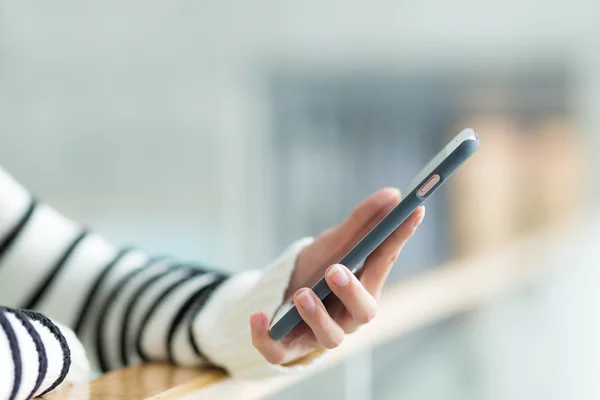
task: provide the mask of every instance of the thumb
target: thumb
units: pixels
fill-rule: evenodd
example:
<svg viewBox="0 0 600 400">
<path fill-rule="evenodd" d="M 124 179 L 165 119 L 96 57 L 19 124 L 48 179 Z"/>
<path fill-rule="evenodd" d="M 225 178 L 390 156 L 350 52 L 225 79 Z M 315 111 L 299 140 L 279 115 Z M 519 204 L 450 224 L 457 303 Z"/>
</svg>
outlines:
<svg viewBox="0 0 600 400">
<path fill-rule="evenodd" d="M 379 190 L 361 202 L 349 215 L 344 221 L 331 231 L 328 245 L 330 254 L 327 265 L 337 262 L 344 255 L 357 243 L 401 201 L 401 194 L 399 190 L 395 188 L 385 188 Z"/>
</svg>

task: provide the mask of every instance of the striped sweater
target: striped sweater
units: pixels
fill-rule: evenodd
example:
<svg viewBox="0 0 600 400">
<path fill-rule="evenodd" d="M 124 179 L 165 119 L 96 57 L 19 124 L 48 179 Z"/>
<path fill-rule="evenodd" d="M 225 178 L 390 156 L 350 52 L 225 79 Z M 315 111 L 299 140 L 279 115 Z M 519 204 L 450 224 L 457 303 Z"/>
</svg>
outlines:
<svg viewBox="0 0 600 400">
<path fill-rule="evenodd" d="M 98 235 L 67 218 L 33 197 L 4 171 L 0 168 L 0 400 L 25 399 L 45 394 L 61 385 L 87 379 L 92 366 L 104 371 L 144 361 L 167 361 L 185 366 L 217 365 L 242 378 L 262 377 L 285 372 L 292 368 L 268 364 L 251 345 L 248 317 L 252 311 L 263 310 L 272 316 L 280 305 L 298 254 L 311 240 L 307 238 L 296 242 L 266 269 L 230 275 L 196 264 L 182 263 L 171 257 L 152 257 L 137 248 L 116 248 Z"/>
</svg>

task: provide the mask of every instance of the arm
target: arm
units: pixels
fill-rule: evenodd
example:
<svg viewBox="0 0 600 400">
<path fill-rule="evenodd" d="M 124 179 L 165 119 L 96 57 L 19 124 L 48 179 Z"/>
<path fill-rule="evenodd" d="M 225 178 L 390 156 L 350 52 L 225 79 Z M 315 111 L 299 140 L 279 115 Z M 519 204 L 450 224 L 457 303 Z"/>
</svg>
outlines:
<svg viewBox="0 0 600 400">
<path fill-rule="evenodd" d="M 344 254 L 401 200 L 397 189 L 382 189 L 364 201 L 339 225 L 319 235 L 314 242 L 309 238 L 298 241 L 268 267 L 260 271 L 248 271 L 231 276 L 196 265 L 184 265 L 171 258 L 152 258 L 139 249 L 118 249 L 42 203 L 37 202 L 7 174 L 0 169 L 0 304 L 38 310 L 72 328 L 83 342 L 91 359 L 104 371 L 144 360 L 169 361 L 183 365 L 195 366 L 210 364 L 223 367 L 238 377 L 261 377 L 302 369 L 304 365 L 311 364 L 322 349 L 337 347 L 346 335 L 373 318 L 382 286 L 402 247 L 412 235 L 424 216 L 424 208 L 419 208 L 365 260 L 365 266 L 357 278 L 345 266 L 333 265 L 327 270 L 327 282 L 343 305 L 332 318 L 316 295 L 302 285 L 324 265 L 329 265 Z M 291 294 L 306 324 L 280 341 L 273 341 L 268 334 L 269 320 Z"/>
<path fill-rule="evenodd" d="M 263 373 L 272 374 L 277 368 L 267 363 L 252 347 L 246 318 L 257 309 L 275 310 L 281 303 L 295 263 L 296 256 L 311 240 L 303 240 L 294 245 L 270 267 L 262 271 L 248 271 L 231 277 L 199 265 L 182 264 L 170 257 L 153 258 L 137 248 L 118 249 L 100 237 L 35 199 L 9 175 L 0 168 L 0 304 L 15 308 L 36 310 L 71 328 L 82 341 L 93 364 L 105 371 L 141 361 L 170 361 L 181 365 L 197 366 L 210 363 L 225 367 L 231 372 L 252 369 L 258 364 Z M 239 315 L 245 326 L 241 333 L 226 323 Z M 227 342 L 205 341 L 202 335 L 227 337 Z M 259 356 L 247 358 L 252 352 Z"/>
</svg>

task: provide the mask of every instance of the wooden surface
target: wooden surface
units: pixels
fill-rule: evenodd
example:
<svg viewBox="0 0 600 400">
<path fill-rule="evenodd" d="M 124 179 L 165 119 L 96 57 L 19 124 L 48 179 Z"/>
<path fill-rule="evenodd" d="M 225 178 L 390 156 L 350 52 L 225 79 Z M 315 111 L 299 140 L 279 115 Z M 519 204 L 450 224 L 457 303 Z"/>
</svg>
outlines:
<svg viewBox="0 0 600 400">
<path fill-rule="evenodd" d="M 99 400 L 128 400 L 152 398 L 161 399 L 178 398 L 176 388 L 182 388 L 187 393 L 198 390 L 205 386 L 226 378 L 225 372 L 214 369 L 208 369 L 176 368 L 167 364 L 146 364 L 111 372 L 91 382 L 75 385 L 46 397 L 47 399 L 56 400 L 88 399 Z M 165 392 L 174 389 L 170 394 Z"/>
<path fill-rule="evenodd" d="M 410 279 L 391 285 L 382 296 L 379 314 L 375 320 L 347 338 L 343 345 L 329 354 L 323 362 L 306 374 L 281 377 L 265 381 L 243 382 L 229 378 L 220 370 L 204 370 L 177 368 L 167 365 L 143 365 L 109 373 L 91 382 L 77 385 L 48 397 L 52 400 L 91 399 L 120 399 L 124 400 L 149 399 L 233 399 L 237 398 L 258 399 L 277 392 L 309 376 L 340 362 L 354 354 L 387 342 L 439 320 L 464 312 L 499 294 L 532 280 L 542 272 L 538 258 L 546 249 L 559 248 L 572 233 L 564 225 L 560 225 L 525 239 L 501 251 L 436 268 Z"/>
</svg>

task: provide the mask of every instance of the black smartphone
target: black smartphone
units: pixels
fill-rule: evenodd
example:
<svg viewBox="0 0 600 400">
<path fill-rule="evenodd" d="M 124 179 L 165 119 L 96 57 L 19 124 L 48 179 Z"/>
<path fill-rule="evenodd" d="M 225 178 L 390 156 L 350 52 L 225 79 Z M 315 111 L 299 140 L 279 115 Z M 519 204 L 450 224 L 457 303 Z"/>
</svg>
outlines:
<svg viewBox="0 0 600 400">
<path fill-rule="evenodd" d="M 360 270 L 365 259 L 431 195 L 450 177 L 452 173 L 472 155 L 479 148 L 479 136 L 473 129 L 468 128 L 463 130 L 450 141 L 415 177 L 402 192 L 402 201 L 367 233 L 338 263 L 344 265 L 355 274 Z M 276 340 L 281 339 L 302 321 L 301 317 L 291 299 L 287 299 L 274 318 L 270 331 L 271 337 Z M 329 264 L 323 266 L 323 270 L 313 279 L 318 282 L 307 282 L 306 286 L 311 286 L 316 295 L 324 302 L 329 297 L 335 297 L 328 286 L 324 274 Z"/>
</svg>

